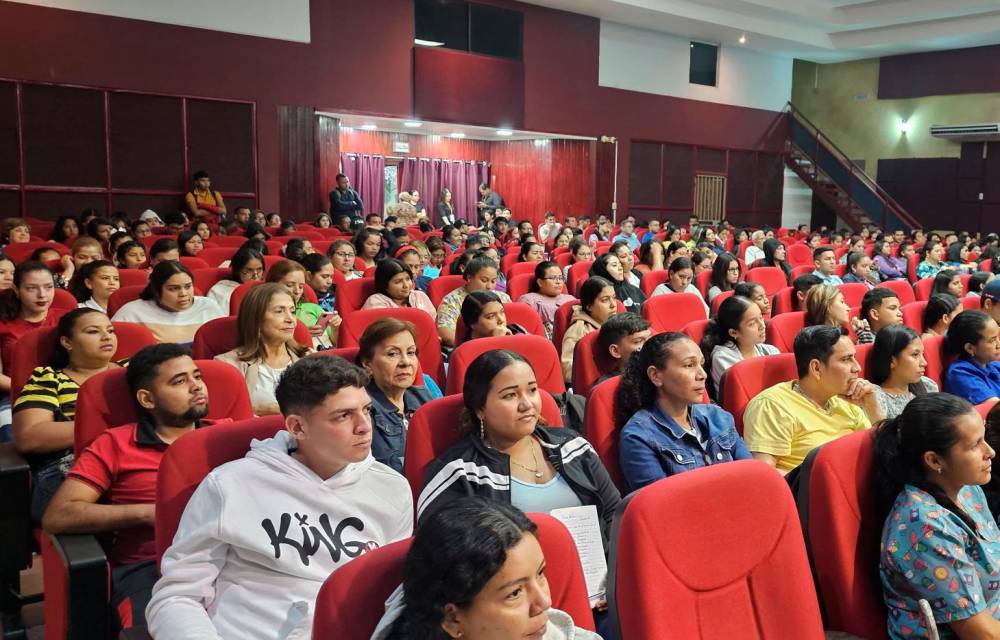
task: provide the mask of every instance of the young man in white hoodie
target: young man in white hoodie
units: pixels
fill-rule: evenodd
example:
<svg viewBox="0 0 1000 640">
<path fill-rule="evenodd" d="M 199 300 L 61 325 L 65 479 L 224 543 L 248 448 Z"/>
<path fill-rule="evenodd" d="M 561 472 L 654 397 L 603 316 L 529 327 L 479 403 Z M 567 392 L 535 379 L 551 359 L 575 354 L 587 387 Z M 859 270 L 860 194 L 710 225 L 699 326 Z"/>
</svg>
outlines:
<svg viewBox="0 0 1000 640">
<path fill-rule="evenodd" d="M 226 638 L 281 640 L 310 637 L 314 600 L 323 582 L 333 571 L 360 554 L 412 535 L 413 501 L 406 479 L 371 456 L 371 401 L 365 389 L 369 379 L 363 370 L 338 357 L 312 357 L 299 360 L 285 371 L 275 392 L 287 428 L 269 440 L 253 442 L 247 457 L 221 466 L 209 473 L 189 500 L 173 542 L 161 561 L 161 574 L 146 612 L 150 633 L 158 640 L 194 640 Z"/>
</svg>

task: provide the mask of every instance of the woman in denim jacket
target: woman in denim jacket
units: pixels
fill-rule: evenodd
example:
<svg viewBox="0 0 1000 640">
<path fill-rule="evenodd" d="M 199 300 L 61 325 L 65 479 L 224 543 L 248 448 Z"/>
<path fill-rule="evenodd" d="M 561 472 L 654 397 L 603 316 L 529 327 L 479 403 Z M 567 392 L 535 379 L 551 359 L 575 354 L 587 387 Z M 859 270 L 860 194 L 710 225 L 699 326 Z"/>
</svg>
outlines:
<svg viewBox="0 0 1000 640">
<path fill-rule="evenodd" d="M 630 358 L 616 394 L 615 403 L 616 424 L 623 425 L 620 436 L 620 466 L 628 491 L 634 491 L 665 477 L 713 464 L 751 458 L 750 453 L 735 429 L 733 416 L 716 405 L 702 404 L 707 378 L 704 368 L 704 358 L 698 346 L 686 334 L 669 332 L 653 336 Z"/>
</svg>

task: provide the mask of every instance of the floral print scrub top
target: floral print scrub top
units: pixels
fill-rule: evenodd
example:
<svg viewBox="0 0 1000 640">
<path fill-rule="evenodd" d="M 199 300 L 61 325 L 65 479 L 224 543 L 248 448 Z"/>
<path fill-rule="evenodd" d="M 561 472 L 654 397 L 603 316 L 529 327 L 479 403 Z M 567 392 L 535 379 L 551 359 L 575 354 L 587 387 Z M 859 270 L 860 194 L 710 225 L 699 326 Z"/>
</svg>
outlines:
<svg viewBox="0 0 1000 640">
<path fill-rule="evenodd" d="M 959 505 L 976 525 L 976 531 L 971 530 L 959 517 L 943 507 L 928 493 L 911 485 L 906 485 L 897 498 L 883 528 L 879 570 L 884 598 L 888 611 L 888 633 L 893 640 L 928 637 L 920 619 L 918 601 L 925 598 L 931 604 L 941 640 L 957 637 L 949 626 L 949 622 L 967 619 L 989 608 L 995 619 L 1000 617 L 1000 531 L 990 513 L 984 493 L 979 486 L 966 486 L 959 494 Z"/>
</svg>

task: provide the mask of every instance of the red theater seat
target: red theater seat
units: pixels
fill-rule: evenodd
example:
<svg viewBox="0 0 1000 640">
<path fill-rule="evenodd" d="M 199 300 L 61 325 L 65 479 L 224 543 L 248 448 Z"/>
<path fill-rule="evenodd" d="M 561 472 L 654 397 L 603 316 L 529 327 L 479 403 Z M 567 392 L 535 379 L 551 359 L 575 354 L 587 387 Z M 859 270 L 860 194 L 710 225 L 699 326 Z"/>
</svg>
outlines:
<svg viewBox="0 0 1000 640">
<path fill-rule="evenodd" d="M 921 300 L 905 304 L 901 306 L 903 324 L 915 330 L 918 334 L 924 331 L 922 316 L 927 304 L 927 300 Z"/>
<path fill-rule="evenodd" d="M 148 283 L 149 277 L 149 273 L 143 269 L 127 269 L 119 268 L 118 270 L 120 287 L 145 287 Z"/>
<path fill-rule="evenodd" d="M 65 289 L 56 288 L 53 293 L 54 293 L 53 301 L 51 307 L 52 310 L 63 311 L 67 312 L 74 309 L 78 308 L 79 304 L 75 297 Z"/>
<path fill-rule="evenodd" d="M 642 316 L 650 322 L 654 333 L 670 331 L 679 331 L 687 324 L 692 321 L 706 319 L 706 314 L 704 302 L 698 295 L 686 292 L 662 295 L 649 298 L 642 306 Z"/>
<path fill-rule="evenodd" d="M 192 272 L 194 286 L 203 292 L 207 293 L 217 282 L 224 279 L 228 279 L 231 273 L 230 268 L 222 269 L 215 267 L 195 269 Z"/>
<path fill-rule="evenodd" d="M 190 270 L 201 269 L 205 269 L 215 265 L 210 265 L 204 260 L 198 257 L 184 256 L 179 256 L 179 262 Z"/>
<path fill-rule="evenodd" d="M 435 399 L 421 406 L 412 416 L 407 433 L 404 461 L 404 474 L 411 487 L 415 503 L 423 486 L 427 467 L 440 455 L 466 435 L 460 424 L 464 398 L 459 394 Z M 562 427 L 562 421 L 558 406 L 549 393 L 541 393 L 542 405 L 541 414 L 549 427 Z"/>
<path fill-rule="evenodd" d="M 707 300 L 708 296 L 708 291 L 711 286 L 711 270 L 705 270 L 695 276 L 694 283 L 704 300 Z"/>
<path fill-rule="evenodd" d="M 443 299 L 447 294 L 456 289 L 464 286 L 465 282 L 463 275 L 442 275 L 430 281 L 427 293 L 429 298 L 435 307 L 439 307 Z"/>
<path fill-rule="evenodd" d="M 780 290 L 788 286 L 788 280 L 783 270 L 779 267 L 764 267 L 751 268 L 747 273 L 746 281 L 759 284 L 765 289 L 766 294 L 770 297 L 774 295 Z"/>
<path fill-rule="evenodd" d="M 585 396 L 589 396 L 594 384 L 600 376 L 613 370 L 617 364 L 609 354 L 600 350 L 597 341 L 599 331 L 594 331 L 584 336 L 576 345 L 574 352 L 572 371 L 572 385 L 574 393 Z"/>
<path fill-rule="evenodd" d="M 775 316 L 768 322 L 766 332 L 766 342 L 774 346 L 782 352 L 791 353 L 793 348 L 794 339 L 798 332 L 805 327 L 805 311 L 792 311 Z"/>
<path fill-rule="evenodd" d="M 229 310 L 228 311 L 230 316 L 237 316 L 243 300 L 251 289 L 265 283 L 262 281 L 249 281 L 240 284 L 233 290 L 230 296 Z"/>
<path fill-rule="evenodd" d="M 508 280 L 520 275 L 533 275 L 537 266 L 538 262 L 516 262 L 505 271 Z"/>
<path fill-rule="evenodd" d="M 402 580 L 404 560 L 412 542 L 408 539 L 365 553 L 336 571 L 327 579 L 317 596 L 313 627 L 313 638 L 336 638 L 340 640 L 368 640 L 385 612 L 384 602 Z M 537 538 L 545 556 L 546 564 L 545 576 L 550 590 L 552 606 L 569 613 L 578 627 L 594 630 L 593 621 L 587 597 L 586 585 L 573 539 L 562 523 L 547 514 L 529 514 L 538 527 Z M 346 610 L 352 611 L 350 616 L 343 615 Z"/>
<path fill-rule="evenodd" d="M 191 349 L 194 358 L 207 360 L 236 348 L 238 339 L 237 330 L 238 319 L 235 315 L 214 319 L 202 325 L 195 334 Z M 312 338 L 308 327 L 298 319 L 293 336 L 298 343 L 305 346 L 312 346 Z"/>
<path fill-rule="evenodd" d="M 626 489 L 620 466 L 619 449 L 619 430 L 615 424 L 614 399 L 622 377 L 616 376 L 594 387 L 587 401 L 585 420 L 585 437 L 592 445 L 616 487 L 623 493 Z"/>
<path fill-rule="evenodd" d="M 444 382 L 441 378 L 442 360 L 441 345 L 434 319 L 423 310 L 412 308 L 378 308 L 374 309 L 360 309 L 345 315 L 338 334 L 338 347 L 357 347 L 365 330 L 372 322 L 382 318 L 389 317 L 410 322 L 416 327 L 417 336 L 418 358 L 425 373 L 435 379 L 438 384 Z"/>
<path fill-rule="evenodd" d="M 874 451 L 872 433 L 867 430 L 840 438 L 825 445 L 816 452 L 808 479 L 807 530 L 817 585 L 829 628 L 873 640 L 887 639 L 886 618 L 878 570 L 882 521 L 875 504 L 875 488 L 873 484 Z"/>
<path fill-rule="evenodd" d="M 234 251 L 243 245 L 248 239 L 241 235 L 237 236 L 224 236 L 216 235 L 211 238 L 212 242 L 219 247 L 232 248 Z"/>
<path fill-rule="evenodd" d="M 8 243 L 4 249 L 4 255 L 12 260 L 15 264 L 19 264 L 28 260 L 33 252 L 41 248 L 49 248 L 55 250 L 62 256 L 69 255 L 71 251 L 64 245 L 57 242 L 45 240 L 34 240 L 24 243 Z"/>
<path fill-rule="evenodd" d="M 579 289 L 589 276 L 589 271 L 594 261 L 581 261 L 571 265 L 568 273 L 567 286 L 570 293 L 575 296 L 579 296 Z"/>
<path fill-rule="evenodd" d="M 850 307 L 860 307 L 864 296 L 869 289 L 864 283 L 846 283 L 837 286 L 843 296 L 846 304 Z"/>
<path fill-rule="evenodd" d="M 976 410 L 985 421 L 990 411 L 1000 402 L 996 399 L 992 399 L 984 402 L 976 406 Z"/>
<path fill-rule="evenodd" d="M 109 317 L 113 317 L 121 307 L 128 303 L 138 299 L 145 288 L 145 284 L 138 286 L 122 286 L 117 290 L 111 294 L 108 303 L 108 313 Z"/>
<path fill-rule="evenodd" d="M 901 305 L 905 305 L 915 301 L 915 296 L 912 285 L 903 280 L 889 280 L 879 284 L 878 287 L 890 289 L 896 293 Z"/>
<path fill-rule="evenodd" d="M 503 304 L 507 325 L 515 324 L 521 326 L 530 334 L 545 337 L 545 330 L 541 318 L 535 310 L 525 303 L 512 302 Z M 465 341 L 468 330 L 463 319 L 460 316 L 456 324 L 455 343 L 460 344 Z"/>
<path fill-rule="evenodd" d="M 227 260 L 231 260 L 237 249 L 232 247 L 207 247 L 199 254 L 199 258 L 206 262 L 211 267 L 217 267 Z"/>
<path fill-rule="evenodd" d="M 713 318 L 717 316 L 719 309 L 724 301 L 735 294 L 735 290 L 729 290 L 727 291 L 723 291 L 716 295 L 710 306 L 711 314 Z"/>
<path fill-rule="evenodd" d="M 557 394 L 562 393 L 566 390 L 562 375 L 559 354 L 552 342 L 543 337 L 532 335 L 507 336 L 484 338 L 468 341 L 458 346 L 451 354 L 445 392 L 446 395 L 461 393 L 464 385 L 466 370 L 477 357 L 487 351 L 498 349 L 509 349 L 528 358 L 535 373 L 539 388 Z"/>
<path fill-rule="evenodd" d="M 908 258 L 907 267 L 907 272 L 910 282 L 914 283 L 918 281 L 917 272 L 917 268 L 920 262 L 920 256 L 918 252 L 916 252 Z M 916 245 L 914 248 L 917 249 Z"/>
<path fill-rule="evenodd" d="M 810 274 L 815 272 L 815 265 L 811 262 L 807 265 L 794 266 L 789 276 L 789 282 L 792 282 L 800 276 Z"/>
<path fill-rule="evenodd" d="M 34 368 L 47 365 L 51 359 L 56 341 L 56 326 L 31 330 L 15 345 L 14 360 L 11 364 L 11 397 L 16 398 L 31 375 Z M 124 322 L 114 322 L 113 324 L 118 341 L 117 349 L 113 357 L 114 361 L 130 358 L 143 347 L 156 344 L 156 338 L 144 325 Z"/>
<path fill-rule="evenodd" d="M 913 287 L 917 301 L 927 301 L 930 297 L 930 293 L 934 283 L 935 277 L 929 277 L 921 279 L 914 283 Z"/>
<path fill-rule="evenodd" d="M 953 358 L 946 350 L 943 336 L 935 336 L 923 339 L 924 355 L 926 361 L 925 376 L 933 380 L 937 383 L 939 388 L 943 388 L 943 374 Z"/>
<path fill-rule="evenodd" d="M 712 320 L 705 319 L 690 322 L 683 327 L 682 331 L 692 339 L 696 344 L 700 346 L 702 340 Z"/>
<path fill-rule="evenodd" d="M 742 436 L 744 429 L 743 419 L 745 410 L 750 401 L 760 392 L 776 384 L 797 379 L 796 365 L 794 355 L 790 353 L 774 355 L 758 357 L 738 362 L 728 369 L 722 378 L 721 403 L 722 407 L 732 414 L 738 431 Z"/>
<path fill-rule="evenodd" d="M 367 298 L 376 293 L 375 288 L 374 277 L 370 278 L 359 278 L 347 281 L 338 288 L 335 303 L 335 307 L 338 313 L 345 319 L 353 312 L 361 309 Z"/>
<path fill-rule="evenodd" d="M 641 289 L 648 299 L 659 285 L 668 281 L 669 279 L 669 271 L 665 270 L 661 270 L 657 271 L 650 271 L 643 275 L 641 282 Z"/>
<path fill-rule="evenodd" d="M 753 638 L 759 640 L 824 640 L 824 630 L 795 505 L 785 480 L 767 465 L 754 461 L 735 461 L 669 477 L 631 495 L 623 508 L 614 549 L 613 598 L 623 640 L 714 640 L 722 638 Z M 670 603 L 670 615 L 664 615 L 664 603 Z"/>
<path fill-rule="evenodd" d="M 794 288 L 790 286 L 780 289 L 774 296 L 772 302 L 772 317 L 796 310 L 796 298 Z"/>
<path fill-rule="evenodd" d="M 787 245 L 787 257 L 789 264 L 794 267 L 805 266 L 813 267 L 814 263 L 813 256 L 813 250 L 803 243 L 799 242 L 795 242 Z"/>
</svg>

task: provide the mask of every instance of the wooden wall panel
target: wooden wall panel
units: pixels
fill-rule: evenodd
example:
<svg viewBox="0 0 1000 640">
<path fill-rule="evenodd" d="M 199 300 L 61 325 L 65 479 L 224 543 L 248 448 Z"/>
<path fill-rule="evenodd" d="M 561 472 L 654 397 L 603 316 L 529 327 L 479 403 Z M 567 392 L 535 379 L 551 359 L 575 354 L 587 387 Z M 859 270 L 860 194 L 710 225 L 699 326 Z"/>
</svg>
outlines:
<svg viewBox="0 0 1000 640">
<path fill-rule="evenodd" d="M 106 183 L 106 158 L 104 141 L 105 131 L 103 93 L 97 90 L 39 85 L 23 85 L 22 94 L 23 133 L 25 180 L 26 184 L 92 187 L 104 187 Z"/>
<path fill-rule="evenodd" d="M 189 183 L 190 177 L 184 175 L 184 155 L 182 111 L 182 100 L 178 98 L 126 93 L 111 93 L 109 97 L 109 130 L 113 187 L 120 188 L 174 190 L 186 190 L 190 188 Z"/>
<path fill-rule="evenodd" d="M 515 219 L 530 219 L 536 224 L 544 218 L 544 212 L 551 208 L 551 173 L 552 163 L 551 148 L 549 144 L 540 145 L 533 141 L 513 141 L 493 144 L 491 159 L 491 178 L 493 189 L 500 193 Z"/>
<path fill-rule="evenodd" d="M 18 168 L 16 108 L 16 87 L 14 83 L 8 82 L 0 82 L 0 184 L 16 185 L 19 180 Z"/>
<path fill-rule="evenodd" d="M 665 208 L 689 211 L 693 209 L 694 170 L 695 148 L 689 145 L 674 145 L 668 144 L 663 146 L 663 152 L 664 158 L 662 168 L 662 201 Z M 686 214 L 678 217 L 686 222 Z"/>
<path fill-rule="evenodd" d="M 329 211 L 329 194 L 335 186 L 335 177 L 340 171 L 341 130 L 338 118 L 320 115 L 315 118 L 315 146 L 317 175 L 314 187 L 314 208 L 318 211 Z"/>
<path fill-rule="evenodd" d="M 556 212 L 558 216 L 589 214 L 594 214 L 595 200 L 594 182 L 595 160 L 595 142 L 571 140 L 552 140 L 551 145 L 552 160 L 551 165 L 552 177 L 551 181 L 552 197 L 548 209 Z"/>
<path fill-rule="evenodd" d="M 880 159 L 878 166 L 879 184 L 896 200 L 927 228 L 953 228 L 958 211 L 958 182 L 957 178 L 959 161 L 957 158 L 914 158 L 910 159 Z"/>
<path fill-rule="evenodd" d="M 472 139 L 457 139 L 436 135 L 410 135 L 394 132 L 368 131 L 352 128 L 341 130 L 341 147 L 344 152 L 362 153 L 389 156 L 421 157 L 438 159 L 455 160 L 489 161 L 492 142 L 484 140 Z M 396 140 L 408 142 L 410 151 L 404 154 L 393 152 L 393 145 Z"/>
<path fill-rule="evenodd" d="M 463 123 L 520 129 L 524 123 L 525 97 L 524 62 L 440 48 L 415 47 L 413 51 L 413 113 L 426 120 Z"/>
<path fill-rule="evenodd" d="M 316 146 L 315 113 L 313 107 L 291 106 L 280 105 L 278 109 L 280 144 L 279 149 L 280 212 L 283 219 L 304 220 L 314 220 L 316 211 L 314 206 L 315 182 L 317 177 L 316 164 Z"/>
<path fill-rule="evenodd" d="M 658 143 L 651 143 L 633 142 L 630 146 L 630 165 L 633 169 L 629 181 L 629 203 L 634 206 L 641 206 L 662 207 L 662 186 L 661 177 L 662 145 Z"/>
<path fill-rule="evenodd" d="M 221 191 L 244 192 L 254 192 L 256 183 L 255 148 L 253 113 L 253 107 L 249 104 L 194 99 L 188 101 L 188 129 L 189 171 L 193 173 L 203 169 L 211 175 L 214 188 Z M 189 182 L 192 176 L 186 176 Z"/>
</svg>

